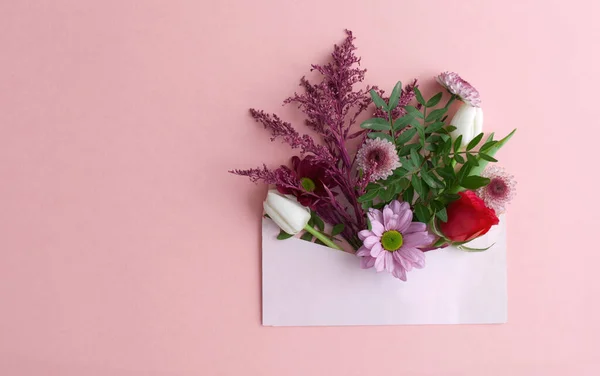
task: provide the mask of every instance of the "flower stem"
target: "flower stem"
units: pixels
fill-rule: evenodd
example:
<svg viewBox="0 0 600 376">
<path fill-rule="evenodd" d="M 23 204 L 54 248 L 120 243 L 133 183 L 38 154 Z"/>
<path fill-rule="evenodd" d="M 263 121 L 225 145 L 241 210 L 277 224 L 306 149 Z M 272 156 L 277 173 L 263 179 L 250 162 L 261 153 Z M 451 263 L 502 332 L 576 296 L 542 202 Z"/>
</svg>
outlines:
<svg viewBox="0 0 600 376">
<path fill-rule="evenodd" d="M 310 233 L 326 245 L 331 248 L 339 250 L 342 250 L 339 246 L 334 243 L 323 234 L 315 229 L 311 226 L 307 224 L 304 228 L 306 231 Z"/>
</svg>

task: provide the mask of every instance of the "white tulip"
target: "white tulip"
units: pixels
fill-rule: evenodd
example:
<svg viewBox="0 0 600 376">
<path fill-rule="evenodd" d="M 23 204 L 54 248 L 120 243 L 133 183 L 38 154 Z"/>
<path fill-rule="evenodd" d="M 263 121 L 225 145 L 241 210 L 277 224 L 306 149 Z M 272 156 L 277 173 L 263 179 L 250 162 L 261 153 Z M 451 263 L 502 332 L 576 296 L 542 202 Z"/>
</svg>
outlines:
<svg viewBox="0 0 600 376">
<path fill-rule="evenodd" d="M 282 230 L 291 235 L 296 234 L 304 229 L 307 225 L 311 217 L 310 210 L 299 203 L 293 197 L 281 195 L 277 190 L 269 190 L 266 199 L 263 204 L 264 210 L 269 216 Z"/>
<path fill-rule="evenodd" d="M 458 136 L 462 135 L 461 147 L 464 147 L 475 137 L 483 131 L 483 110 L 479 107 L 474 107 L 464 103 L 455 114 L 450 124 L 458 128 L 451 133 L 451 137 L 455 140 Z"/>
</svg>

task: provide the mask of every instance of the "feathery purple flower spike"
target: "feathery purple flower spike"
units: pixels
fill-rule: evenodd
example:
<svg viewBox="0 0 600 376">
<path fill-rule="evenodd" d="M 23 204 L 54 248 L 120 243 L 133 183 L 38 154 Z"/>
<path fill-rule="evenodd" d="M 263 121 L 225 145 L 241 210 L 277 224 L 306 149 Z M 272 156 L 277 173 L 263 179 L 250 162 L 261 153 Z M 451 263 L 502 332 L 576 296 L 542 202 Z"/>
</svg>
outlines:
<svg viewBox="0 0 600 376">
<path fill-rule="evenodd" d="M 331 62 L 323 65 L 313 64 L 310 68 L 319 72 L 322 77 L 320 82 L 313 84 L 303 77 L 299 82 L 304 91 L 284 100 L 285 104 L 295 103 L 306 116 L 305 124 L 322 138 L 324 146 L 317 144 L 309 135 L 301 135 L 288 123 L 283 121 L 275 114 L 268 114 L 260 110 L 250 109 L 253 118 L 271 132 L 273 140 L 279 137 L 293 148 L 299 148 L 302 154 L 314 155 L 314 163 L 324 163 L 327 167 L 327 179 L 333 182 L 332 187 L 324 187 L 327 195 L 319 197 L 319 205 L 315 212 L 328 223 L 344 223 L 343 237 L 357 249 L 360 245 L 357 232 L 366 227 L 365 213 L 357 198 L 364 194 L 367 181 L 358 175 L 354 166 L 356 161 L 349 155 L 346 144 L 349 139 L 362 135 L 364 138 L 364 132 L 349 134 L 351 126 L 355 124 L 358 116 L 366 110 L 371 103 L 369 90 L 378 88 L 370 86 L 360 90 L 354 90 L 353 85 L 363 81 L 366 70 L 359 68 L 360 60 L 354 53 L 356 49 L 353 43 L 354 37 L 350 31 L 346 30 L 346 38 L 343 43 L 334 46 Z M 271 171 L 268 167 L 230 171 L 235 174 L 247 176 L 254 182 L 261 180 L 268 184 L 273 184 L 285 190 L 296 191 L 304 188 L 291 169 L 283 166 Z M 334 185 L 340 194 L 336 195 L 330 190 Z M 411 96 L 408 86 L 405 99 Z M 314 192 L 306 192 L 310 197 Z"/>
</svg>

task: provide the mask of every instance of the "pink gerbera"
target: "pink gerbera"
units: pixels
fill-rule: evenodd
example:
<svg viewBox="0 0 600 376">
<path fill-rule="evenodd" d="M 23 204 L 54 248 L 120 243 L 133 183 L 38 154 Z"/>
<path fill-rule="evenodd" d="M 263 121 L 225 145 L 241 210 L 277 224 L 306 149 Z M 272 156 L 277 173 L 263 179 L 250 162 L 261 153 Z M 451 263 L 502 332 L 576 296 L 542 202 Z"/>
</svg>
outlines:
<svg viewBox="0 0 600 376">
<path fill-rule="evenodd" d="M 457 73 L 451 72 L 444 72 L 436 77 L 437 82 L 446 88 L 449 92 L 458 96 L 466 103 L 474 107 L 480 107 L 481 101 L 479 93 L 471 84 L 460 77 Z"/>
<path fill-rule="evenodd" d="M 516 193 L 516 182 L 511 174 L 507 173 L 504 169 L 495 165 L 491 165 L 486 168 L 482 174 L 482 176 L 490 179 L 490 184 L 478 189 L 476 193 L 485 202 L 486 206 L 494 210 L 497 215 L 502 214 L 505 210 L 506 205 L 510 202 Z"/>
<path fill-rule="evenodd" d="M 427 247 L 434 241 L 435 237 L 428 232 L 426 223 L 412 222 L 413 214 L 408 203 L 395 200 L 384 207 L 383 211 L 371 209 L 368 214 L 371 225 L 371 230 L 364 230 L 359 232 L 359 238 L 363 241 L 363 245 L 357 252 L 357 256 L 361 257 L 361 268 L 368 268 L 375 267 L 378 272 L 385 270 L 389 272 L 396 278 L 406 281 L 406 272 L 416 268 L 422 268 L 425 264 L 425 257 L 423 252 L 418 248 Z"/>
<path fill-rule="evenodd" d="M 385 179 L 391 175 L 396 168 L 401 167 L 401 164 L 395 147 L 390 141 L 379 138 L 367 139 L 358 152 L 357 157 L 357 161 L 358 167 L 362 169 L 372 182 L 381 179 Z"/>
</svg>

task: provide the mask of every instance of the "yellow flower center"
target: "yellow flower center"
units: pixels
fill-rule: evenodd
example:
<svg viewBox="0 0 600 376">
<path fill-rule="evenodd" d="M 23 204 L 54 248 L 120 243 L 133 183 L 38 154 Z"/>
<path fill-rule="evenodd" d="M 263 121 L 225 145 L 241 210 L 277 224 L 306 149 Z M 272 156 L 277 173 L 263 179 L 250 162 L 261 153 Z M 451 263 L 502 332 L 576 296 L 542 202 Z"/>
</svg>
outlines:
<svg viewBox="0 0 600 376">
<path fill-rule="evenodd" d="M 303 188 L 308 192 L 312 192 L 315 190 L 316 186 L 313 180 L 309 178 L 305 177 L 304 177 L 300 179 L 300 182 Z"/>
<path fill-rule="evenodd" d="M 386 232 L 382 235 L 381 242 L 384 249 L 388 251 L 393 252 L 399 249 L 403 244 L 403 238 L 402 234 L 395 230 L 391 230 Z"/>
</svg>

